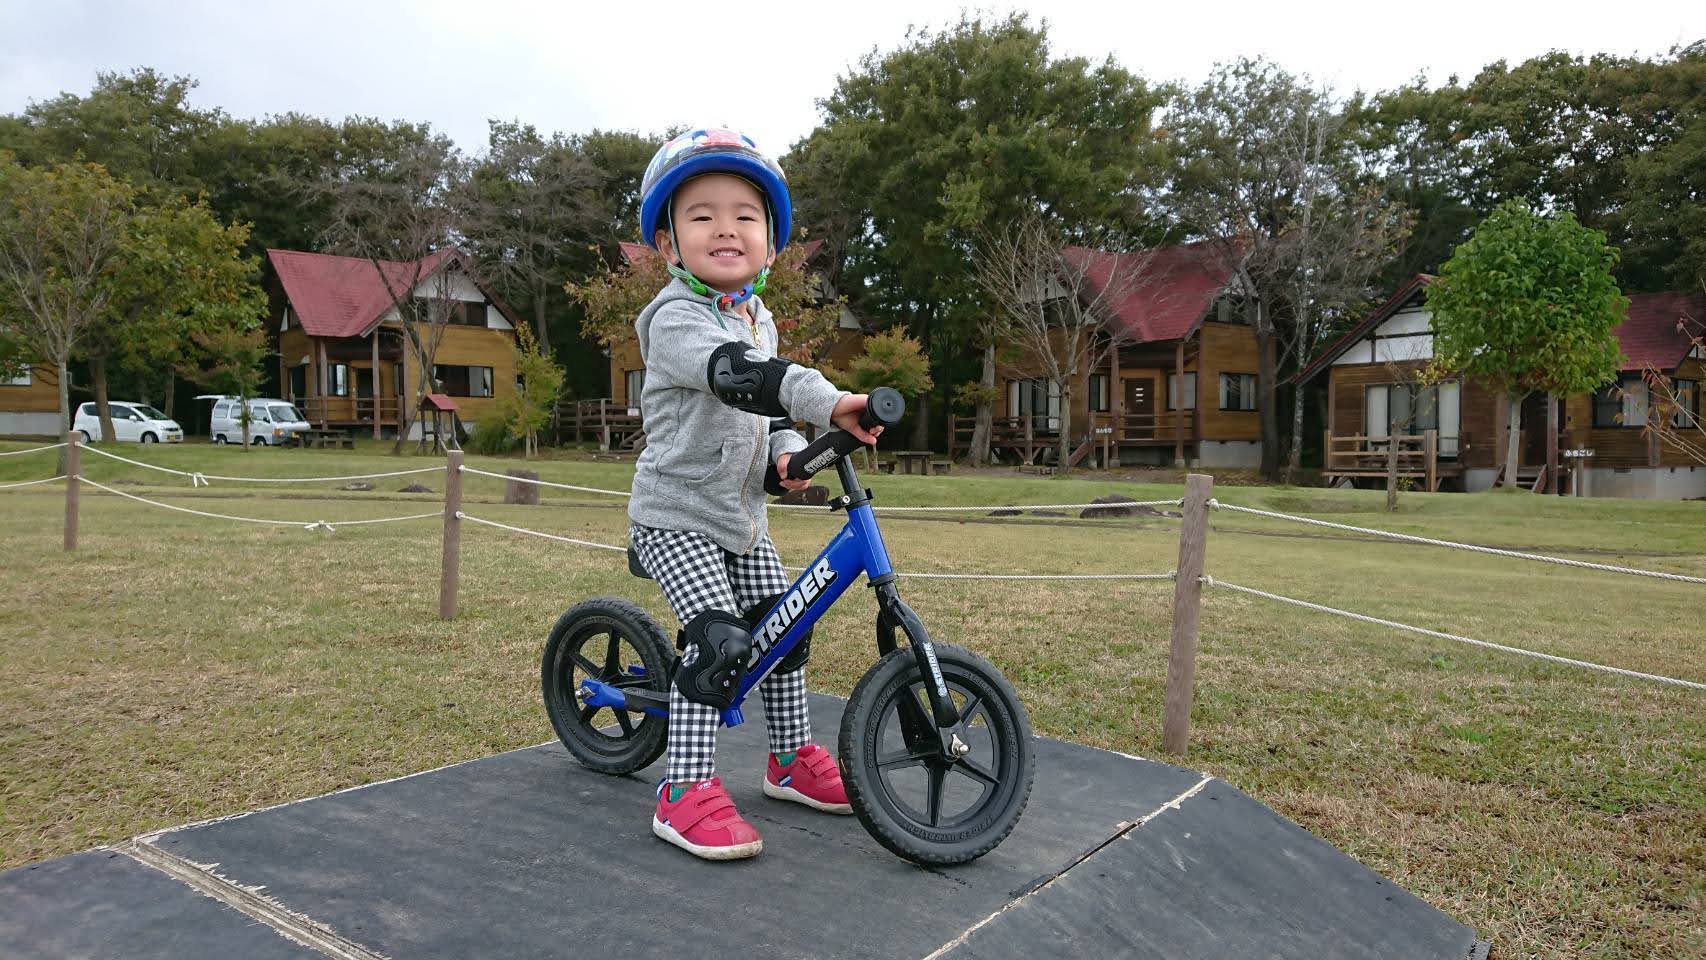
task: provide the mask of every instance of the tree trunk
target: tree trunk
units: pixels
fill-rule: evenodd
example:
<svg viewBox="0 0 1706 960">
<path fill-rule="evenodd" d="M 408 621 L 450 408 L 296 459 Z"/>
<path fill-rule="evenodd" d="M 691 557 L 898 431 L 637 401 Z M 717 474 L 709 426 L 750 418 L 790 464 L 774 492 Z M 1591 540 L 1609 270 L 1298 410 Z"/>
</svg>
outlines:
<svg viewBox="0 0 1706 960">
<path fill-rule="evenodd" d="M 1507 430 L 1505 478 L 1506 486 L 1515 487 L 1517 483 L 1517 475 L 1520 441 L 1521 408 L 1528 394 L 1511 391 L 1508 395 Z"/>
<path fill-rule="evenodd" d="M 70 430 L 73 420 L 70 412 L 68 392 L 69 382 L 67 359 L 62 355 L 57 361 L 58 384 L 57 388 L 60 418 L 61 435 Z M 57 475 L 67 474 L 70 454 L 68 448 L 59 448 Z"/>
<path fill-rule="evenodd" d="M 1271 481 L 1277 479 L 1279 471 L 1279 435 L 1276 406 L 1277 400 L 1276 379 L 1277 375 L 1274 350 L 1274 333 L 1265 322 L 1258 325 L 1258 403 L 1262 450 L 1260 468 L 1263 478 Z M 1265 313 L 1265 306 L 1259 306 L 1259 310 Z"/>
<path fill-rule="evenodd" d="M 1283 480 L 1286 485 L 1292 485 L 1301 465 L 1301 442 L 1304 418 L 1304 391 L 1301 382 L 1294 385 L 1293 410 L 1291 428 L 1291 437 Z"/>
<path fill-rule="evenodd" d="M 169 367 L 166 373 L 164 392 L 164 413 L 168 419 L 174 419 L 175 397 L 175 369 Z"/>
<path fill-rule="evenodd" d="M 245 392 L 239 391 L 239 418 L 244 453 L 252 452 L 251 423 L 248 404 L 248 397 Z"/>
<path fill-rule="evenodd" d="M 1064 476 L 1070 471 L 1069 461 L 1072 448 L 1070 436 L 1072 405 L 1071 400 L 1072 374 L 1069 373 L 1067 378 L 1060 388 L 1060 405 L 1061 411 L 1059 427 L 1057 474 Z"/>
<path fill-rule="evenodd" d="M 984 345 L 982 368 L 979 384 L 983 395 L 976 409 L 974 431 L 970 441 L 969 460 L 972 466 L 984 466 L 990 459 L 990 442 L 992 430 L 993 403 L 988 399 L 993 390 L 995 373 L 995 345 L 992 338 Z"/>
<path fill-rule="evenodd" d="M 910 442 L 912 449 L 919 450 L 929 449 L 929 421 L 930 393 L 927 389 L 918 396 L 917 414 Z M 933 311 L 927 306 L 916 311 L 914 324 L 917 338 L 927 358 L 930 354 L 930 344 L 929 337 Z"/>
<path fill-rule="evenodd" d="M 1385 511 L 1394 512 L 1397 506 L 1397 476 L 1398 444 L 1395 432 L 1389 429 L 1387 438 L 1388 446 L 1387 456 L 1386 493 L 1386 500 Z"/>
<path fill-rule="evenodd" d="M 104 355 L 98 354 L 91 358 L 92 385 L 101 432 L 101 441 L 112 442 L 116 440 L 116 433 L 113 425 L 109 403 L 106 364 Z"/>
<path fill-rule="evenodd" d="M 547 285 L 541 281 L 535 288 L 535 324 L 537 339 L 540 350 L 548 356 L 550 355 L 550 343 L 547 332 Z"/>
</svg>

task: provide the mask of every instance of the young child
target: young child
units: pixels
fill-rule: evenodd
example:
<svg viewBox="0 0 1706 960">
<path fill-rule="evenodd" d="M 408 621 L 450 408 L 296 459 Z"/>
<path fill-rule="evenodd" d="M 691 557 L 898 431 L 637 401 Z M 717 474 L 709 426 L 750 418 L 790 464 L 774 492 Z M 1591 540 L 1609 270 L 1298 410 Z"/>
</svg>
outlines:
<svg viewBox="0 0 1706 960">
<path fill-rule="evenodd" d="M 777 358 L 777 330 L 758 295 L 776 255 L 787 244 L 792 208 L 783 172 L 748 139 L 727 129 L 697 129 L 668 141 L 653 157 L 642 182 L 641 235 L 665 257 L 674 278 L 640 314 L 635 325 L 646 373 L 640 402 L 647 442 L 639 458 L 630 498 L 630 545 L 663 591 L 684 628 L 682 661 L 671 689 L 666 778 L 658 785 L 653 833 L 704 859 L 754 857 L 763 847 L 757 831 L 741 817 L 713 769 L 719 713 L 737 688 L 752 644 L 750 618 L 764 611 L 790 584 L 766 529 L 765 482 L 769 469 L 784 475 L 790 455 L 807 444 L 790 426 L 796 420 L 848 430 L 869 444 L 877 433 L 858 426 L 867 396 L 841 392 L 814 370 Z M 762 792 L 830 813 L 851 813 L 835 759 L 811 740 L 801 645 L 761 683 L 770 751 Z M 802 489 L 809 481 L 780 481 L 785 488 Z"/>
</svg>

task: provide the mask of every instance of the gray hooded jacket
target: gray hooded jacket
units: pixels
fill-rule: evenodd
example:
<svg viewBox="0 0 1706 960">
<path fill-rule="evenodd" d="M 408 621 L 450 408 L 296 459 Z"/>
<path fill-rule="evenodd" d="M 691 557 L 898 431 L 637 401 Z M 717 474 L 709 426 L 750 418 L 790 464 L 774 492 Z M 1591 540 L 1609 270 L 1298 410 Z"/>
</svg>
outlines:
<svg viewBox="0 0 1706 960">
<path fill-rule="evenodd" d="M 770 419 L 723 404 L 711 391 L 708 375 L 710 353 L 731 340 L 752 347 L 766 358 L 777 355 L 777 331 L 770 313 L 756 297 L 748 304 L 755 323 L 719 308 L 676 278 L 640 314 L 635 325 L 646 374 L 640 400 L 646 444 L 638 459 L 629 506 L 629 519 L 644 526 L 701 533 L 732 553 L 748 554 L 768 531 L 763 482 L 769 466 L 781 455 L 805 448 L 805 441 L 795 430 L 770 431 Z M 829 429 L 833 408 L 844 394 L 812 368 L 793 364 L 785 374 L 778 397 L 793 419 Z"/>
</svg>

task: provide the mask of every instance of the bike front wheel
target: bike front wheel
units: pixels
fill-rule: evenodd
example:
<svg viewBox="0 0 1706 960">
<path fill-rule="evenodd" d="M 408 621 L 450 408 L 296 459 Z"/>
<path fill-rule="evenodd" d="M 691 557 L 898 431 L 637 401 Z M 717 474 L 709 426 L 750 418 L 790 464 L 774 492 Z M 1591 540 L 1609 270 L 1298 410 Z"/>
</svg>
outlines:
<svg viewBox="0 0 1706 960">
<path fill-rule="evenodd" d="M 1033 775 L 1033 754 L 1028 717 L 1010 683 L 991 663 L 967 649 L 938 642 L 933 645 L 950 698 L 964 728 L 971 751 L 948 761 L 936 747 L 936 728 L 915 654 L 904 646 L 885 655 L 864 676 L 854 690 L 843 717 L 839 740 L 840 761 L 850 802 L 858 818 L 877 841 L 896 855 L 920 864 L 947 865 L 972 861 L 997 847 L 1016 825 L 1029 798 Z"/>
</svg>

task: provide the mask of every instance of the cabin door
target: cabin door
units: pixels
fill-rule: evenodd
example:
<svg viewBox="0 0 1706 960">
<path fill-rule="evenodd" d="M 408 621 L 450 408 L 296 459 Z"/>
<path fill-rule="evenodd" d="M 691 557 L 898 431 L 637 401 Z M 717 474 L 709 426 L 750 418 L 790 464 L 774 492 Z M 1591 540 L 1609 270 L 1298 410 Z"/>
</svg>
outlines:
<svg viewBox="0 0 1706 960">
<path fill-rule="evenodd" d="M 1155 379 L 1146 377 L 1124 379 L 1126 424 L 1125 429 L 1125 439 L 1152 439 L 1155 434 Z"/>
</svg>

